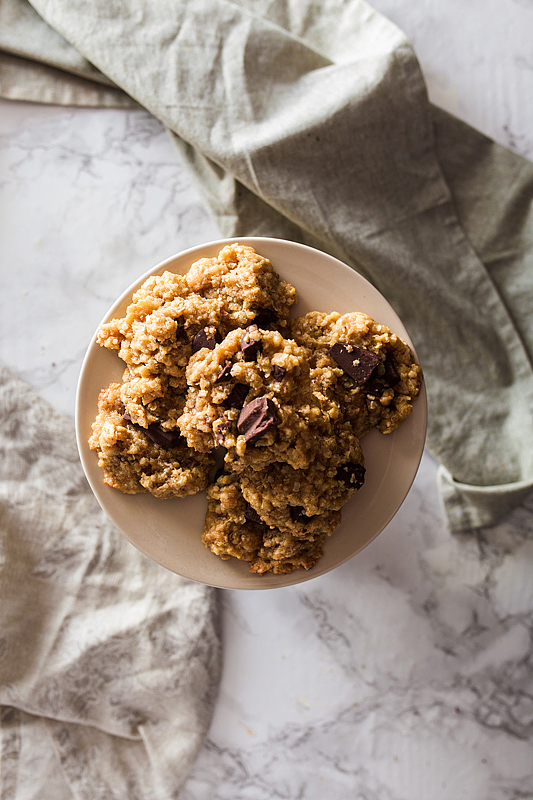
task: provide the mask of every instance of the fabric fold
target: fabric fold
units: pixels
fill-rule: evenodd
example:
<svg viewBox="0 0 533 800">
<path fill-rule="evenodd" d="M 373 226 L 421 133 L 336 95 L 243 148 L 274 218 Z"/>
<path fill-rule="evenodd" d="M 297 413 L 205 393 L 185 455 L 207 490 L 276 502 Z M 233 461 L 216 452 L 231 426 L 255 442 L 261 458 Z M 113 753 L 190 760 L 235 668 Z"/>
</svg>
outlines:
<svg viewBox="0 0 533 800">
<path fill-rule="evenodd" d="M 138 107 L 136 103 L 91 64 L 57 32 L 46 23 L 26 0 L 0 0 L 0 95 L 6 99 L 70 105 L 105 107 Z"/>
<path fill-rule="evenodd" d="M 92 66 L 169 128 L 199 181 L 224 233 L 235 237 L 257 233 L 297 238 L 334 254 L 369 278 L 394 306 L 409 329 L 423 362 L 429 397 L 428 446 L 450 478 L 444 496 L 452 529 L 491 524 L 517 500 L 516 485 L 533 488 L 533 397 L 531 301 L 531 165 L 429 105 L 423 77 L 411 45 L 399 29 L 360 0 L 330 0 L 319 9 L 301 0 L 281 2 L 202 0 L 193 4 L 169 0 L 157 4 L 125 2 L 118 8 L 99 0 L 88 7 L 77 0 L 32 0 L 37 13 Z"/>
<path fill-rule="evenodd" d="M 0 528 L 2 560 L 0 566 L 2 601 L 0 608 L 0 703 L 2 710 L 2 736 L 13 742 L 15 760 L 23 760 L 28 741 L 50 737 L 73 797 L 151 798 L 158 800 L 176 797 L 203 742 L 215 702 L 220 672 L 220 647 L 216 590 L 184 579 L 156 565 L 131 546 L 106 519 L 88 487 L 79 461 L 73 427 L 4 367 L 0 372 Z M 16 779 L 22 783 L 32 777 L 21 774 Z"/>
</svg>

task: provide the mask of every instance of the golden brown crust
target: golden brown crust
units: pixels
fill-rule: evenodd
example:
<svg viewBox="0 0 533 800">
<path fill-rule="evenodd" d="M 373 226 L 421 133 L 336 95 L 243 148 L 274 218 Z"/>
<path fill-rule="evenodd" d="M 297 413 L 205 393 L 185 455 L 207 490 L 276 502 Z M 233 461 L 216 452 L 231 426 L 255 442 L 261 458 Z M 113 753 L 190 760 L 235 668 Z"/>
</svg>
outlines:
<svg viewBox="0 0 533 800">
<path fill-rule="evenodd" d="M 98 404 L 98 415 L 93 425 L 93 432 L 89 442 L 89 447 L 97 452 L 100 466 L 104 472 L 104 483 L 125 493 L 133 494 L 147 491 L 159 498 L 182 497 L 201 491 L 207 487 L 209 471 L 214 464 L 214 457 L 210 454 L 197 453 L 189 448 L 181 437 L 173 447 L 164 447 L 151 440 L 142 427 L 124 419 L 124 407 L 120 394 L 121 384 L 112 384 L 100 393 Z"/>
<path fill-rule="evenodd" d="M 420 391 L 422 376 L 420 367 L 414 362 L 409 346 L 387 328 L 359 311 L 347 314 L 311 312 L 290 322 L 290 332 L 298 344 L 313 350 L 311 373 L 315 393 L 324 405 L 337 404 L 342 411 L 344 418 L 351 422 L 354 434 L 360 438 L 372 428 L 376 428 L 383 433 L 391 433 L 411 412 L 413 403 Z M 337 343 L 361 348 L 380 357 L 381 364 L 376 370 L 376 377 L 360 387 L 335 361 L 330 354 L 331 347 Z M 389 387 L 384 377 L 385 361 L 390 361 L 398 375 L 398 382 Z"/>
<path fill-rule="evenodd" d="M 277 574 L 289 573 L 299 568 L 310 569 L 323 554 L 322 546 L 326 534 L 322 532 L 308 532 L 297 539 L 288 532 L 246 518 L 247 506 L 240 489 L 239 476 L 232 472 L 223 475 L 207 489 L 208 507 L 203 538 L 204 543 L 217 555 L 224 559 L 232 556 L 250 562 L 250 571 L 259 574 L 270 572 Z"/>
<path fill-rule="evenodd" d="M 289 321 L 289 312 L 296 299 L 295 288 L 280 280 L 269 261 L 247 246 L 233 244 L 223 248 L 217 257 L 198 259 L 184 276 L 168 272 L 149 278 L 134 295 L 124 317 L 100 326 L 98 343 L 117 352 L 126 365 L 121 383 L 113 383 L 101 393 L 89 446 L 97 452 L 105 483 L 126 493 L 149 492 L 158 498 L 181 497 L 207 489 L 208 507 L 202 541 L 221 559 L 233 557 L 249 562 L 252 573 L 284 573 L 312 567 L 321 556 L 324 541 L 340 523 L 342 506 L 364 484 L 365 468 L 359 439 L 374 427 L 386 434 L 394 430 L 410 413 L 421 386 L 421 373 L 408 346 L 385 326 L 358 312 L 343 315 L 313 312 Z M 224 447 L 226 471 L 209 486 L 208 477 L 217 447 Z"/>
</svg>

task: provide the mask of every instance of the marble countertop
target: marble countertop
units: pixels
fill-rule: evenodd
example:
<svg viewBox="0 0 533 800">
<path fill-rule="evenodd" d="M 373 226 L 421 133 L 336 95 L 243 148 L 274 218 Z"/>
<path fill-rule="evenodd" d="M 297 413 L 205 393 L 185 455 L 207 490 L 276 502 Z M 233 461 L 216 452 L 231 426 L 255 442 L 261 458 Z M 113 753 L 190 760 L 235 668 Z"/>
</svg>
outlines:
<svg viewBox="0 0 533 800">
<path fill-rule="evenodd" d="M 209 735 L 179 800 L 323 800 L 512 800 L 533 797 L 533 538 L 533 499 L 494 529 L 454 536 L 445 527 L 436 485 L 436 464 L 426 454 L 411 492 L 395 518 L 369 548 L 332 573 L 292 588 L 263 592 L 219 592 L 223 610 L 224 668 L 220 693 Z M 164 258 L 187 247 L 219 237 L 161 125 L 144 111 L 62 108 L 0 101 L 0 259 L 3 295 L 0 344 L 0 359 L 67 416 L 73 417 L 77 377 L 87 344 L 106 309 L 135 278 Z M 525 156 L 533 157 L 533 3 L 529 0 L 378 0 L 374 4 L 408 33 L 419 55 L 432 100 Z"/>
</svg>

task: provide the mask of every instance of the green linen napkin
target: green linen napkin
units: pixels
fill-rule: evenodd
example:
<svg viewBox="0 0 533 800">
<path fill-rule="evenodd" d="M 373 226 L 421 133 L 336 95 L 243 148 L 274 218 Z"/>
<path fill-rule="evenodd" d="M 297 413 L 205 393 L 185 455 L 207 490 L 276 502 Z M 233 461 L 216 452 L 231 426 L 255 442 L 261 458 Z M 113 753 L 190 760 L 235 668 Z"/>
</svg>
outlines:
<svg viewBox="0 0 533 800">
<path fill-rule="evenodd" d="M 78 53 L 78 67 L 73 71 L 64 52 L 56 63 L 67 86 L 71 72 L 102 88 L 86 70 L 97 68 L 110 90 L 122 92 L 163 121 L 194 172 L 224 236 L 269 235 L 300 240 L 330 252 L 366 276 L 386 296 L 409 328 L 424 367 L 429 400 L 428 448 L 441 463 L 441 487 L 450 526 L 455 530 L 491 524 L 533 488 L 533 325 L 530 313 L 533 297 L 533 166 L 430 105 L 414 50 L 399 29 L 361 0 L 242 0 L 233 3 L 226 0 L 123 0 L 119 4 L 101 0 L 32 0 L 37 13 Z M 41 55 L 0 43 L 10 58 L 43 60 Z M 25 3 L 6 0 L 11 11 Z M 36 14 L 31 24 L 46 25 Z"/>
</svg>

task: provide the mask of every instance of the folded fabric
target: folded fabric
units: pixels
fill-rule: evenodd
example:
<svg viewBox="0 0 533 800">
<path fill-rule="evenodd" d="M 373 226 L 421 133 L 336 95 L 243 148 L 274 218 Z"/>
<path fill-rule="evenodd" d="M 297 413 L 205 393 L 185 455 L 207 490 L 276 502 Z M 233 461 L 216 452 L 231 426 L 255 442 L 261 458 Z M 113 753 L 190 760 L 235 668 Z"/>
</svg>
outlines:
<svg viewBox="0 0 533 800">
<path fill-rule="evenodd" d="M 533 166 L 429 104 L 417 59 L 407 39 L 396 27 L 361 0 L 332 0 L 318 5 L 308 0 L 246 0 L 149 1 L 125 0 L 119 5 L 97 0 L 88 5 L 78 0 L 32 0 L 39 16 L 21 0 L 1 0 L 12 21 L 0 44 L 5 53 L 25 64 L 27 84 L 18 90 L 32 95 L 30 70 L 44 60 L 45 39 L 52 37 L 49 61 L 60 68 L 67 99 L 74 74 L 101 88 L 106 83 L 119 105 L 129 97 L 164 122 L 194 174 L 225 236 L 268 235 L 304 241 L 334 254 L 366 276 L 391 301 L 411 332 L 424 368 L 429 398 L 428 448 L 441 463 L 441 486 L 450 525 L 455 530 L 491 524 L 533 489 L 533 324 L 530 312 L 533 296 Z M 39 26 L 40 48 L 24 46 L 20 9 L 25 8 L 24 25 Z"/>
<path fill-rule="evenodd" d="M 92 106 L 137 107 L 135 101 L 113 85 L 111 81 L 92 65 L 42 19 L 26 0 L 0 0 L 0 96 L 10 99 L 62 104 Z"/>
<path fill-rule="evenodd" d="M 319 4 L 306 0 L 198 0 L 192 3 L 181 0 L 124 0 L 119 5 L 102 0 L 33 0 L 33 23 L 49 27 L 73 48 L 62 51 L 54 39 L 55 61 L 68 84 L 68 73 L 85 76 L 115 87 L 157 116 L 172 133 L 182 154 L 192 168 L 225 236 L 272 235 L 303 241 L 334 254 L 366 276 L 391 301 L 411 332 L 424 368 L 429 398 L 428 448 L 440 460 L 443 495 L 452 529 L 489 525 L 533 488 L 533 324 L 530 312 L 533 296 L 533 165 L 430 106 L 416 56 L 402 32 L 361 0 L 330 0 Z M 13 57 L 43 60 L 43 55 L 14 44 L 14 35 L 1 47 Z M 14 17 L 23 0 L 3 0 Z"/>
<path fill-rule="evenodd" d="M 206 735 L 217 693 L 220 669 L 216 590 L 186 580 L 156 565 L 130 545 L 109 523 L 91 493 L 80 464 L 72 425 L 8 371 L 0 366 L 0 797 L 28 800 L 41 797 L 87 800 L 166 800 L 177 797 Z"/>
</svg>

